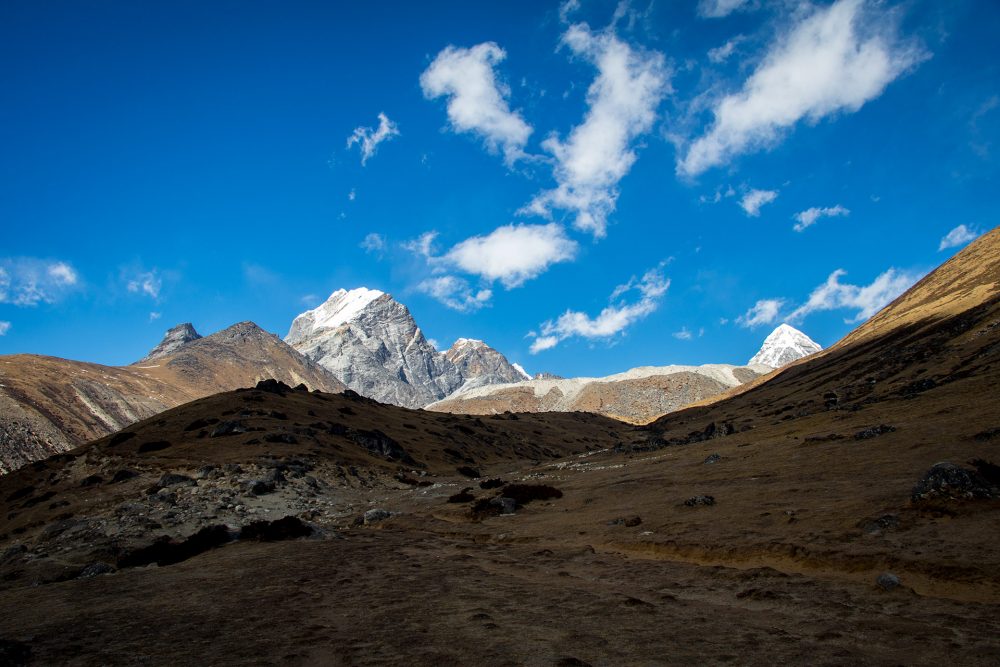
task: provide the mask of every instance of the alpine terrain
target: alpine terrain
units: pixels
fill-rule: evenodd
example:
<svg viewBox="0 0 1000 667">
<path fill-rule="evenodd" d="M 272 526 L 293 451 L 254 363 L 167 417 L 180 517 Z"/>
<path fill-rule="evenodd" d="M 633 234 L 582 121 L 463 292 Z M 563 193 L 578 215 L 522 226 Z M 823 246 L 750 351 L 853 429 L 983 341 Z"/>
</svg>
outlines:
<svg viewBox="0 0 1000 667">
<path fill-rule="evenodd" d="M 0 653 L 16 664 L 271 664 L 416 665 L 821 664 L 994 665 L 1000 662 L 1000 416 L 995 389 L 1000 377 L 1000 229 L 982 236 L 837 344 L 733 389 L 740 393 L 636 426 L 588 413 L 453 415 L 382 404 L 351 391 L 331 395 L 273 380 L 201 398 L 0 477 Z M 160 361 L 162 367 L 200 342 L 196 340 Z"/>
<path fill-rule="evenodd" d="M 438 352 L 428 341 L 407 308 L 386 293 L 362 287 L 348 291 L 343 289 L 335 291 L 323 304 L 296 317 L 284 341 L 328 370 L 350 388 L 363 395 L 385 403 L 414 408 L 421 407 L 445 397 L 464 385 L 475 386 L 516 381 L 524 378 L 524 374 L 513 367 L 503 355 L 479 341 L 461 338 L 445 353 Z"/>
</svg>

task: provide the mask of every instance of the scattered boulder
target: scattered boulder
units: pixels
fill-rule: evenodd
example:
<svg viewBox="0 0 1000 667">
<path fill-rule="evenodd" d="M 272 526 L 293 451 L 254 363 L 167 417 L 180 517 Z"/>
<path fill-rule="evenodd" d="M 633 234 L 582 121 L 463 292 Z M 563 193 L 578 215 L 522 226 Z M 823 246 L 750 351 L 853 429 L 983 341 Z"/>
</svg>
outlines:
<svg viewBox="0 0 1000 667">
<path fill-rule="evenodd" d="M 196 482 L 192 477 L 178 473 L 167 473 L 162 475 L 157 484 L 158 487 L 163 488 L 174 486 L 196 486 Z"/>
<path fill-rule="evenodd" d="M 502 487 L 505 483 L 502 479 L 498 478 L 494 478 L 481 481 L 479 485 L 481 489 L 485 490 Z"/>
<path fill-rule="evenodd" d="M 713 496 L 707 495 L 696 495 L 684 501 L 684 505 L 689 507 L 702 506 L 711 506 L 715 504 L 715 500 Z"/>
<path fill-rule="evenodd" d="M 949 462 L 942 462 L 934 465 L 925 473 L 914 487 L 911 493 L 911 501 L 916 502 L 933 499 L 949 499 L 962 500 L 992 498 L 1000 496 L 1000 490 L 994 487 L 977 471 L 972 471 Z"/>
<path fill-rule="evenodd" d="M 854 434 L 854 440 L 862 440 L 874 438 L 887 433 L 893 432 L 897 429 L 893 426 L 887 425 L 877 425 L 879 426 L 868 427 Z"/>
<path fill-rule="evenodd" d="M 893 590 L 899 587 L 901 583 L 899 577 L 889 572 L 886 572 L 879 575 L 876 579 L 876 583 L 882 590 L 889 591 Z"/>
<path fill-rule="evenodd" d="M 257 496 L 269 494 L 275 491 L 275 482 L 261 479 L 256 480 L 251 480 L 244 483 L 245 490 L 249 493 Z"/>
<path fill-rule="evenodd" d="M 399 443 L 384 433 L 376 429 L 370 431 L 358 429 L 347 429 L 346 437 L 375 455 L 391 460 L 396 460 L 410 464 L 416 463 Z"/>
<path fill-rule="evenodd" d="M 286 432 L 282 432 L 278 433 L 273 433 L 265 435 L 264 438 L 265 442 L 285 444 L 297 444 L 298 440 L 294 434 Z"/>
<path fill-rule="evenodd" d="M 85 567 L 77 577 L 82 579 L 95 577 L 96 576 L 113 573 L 117 571 L 113 565 L 103 562 L 95 562 Z"/>
<path fill-rule="evenodd" d="M 457 468 L 457 472 L 462 475 L 474 479 L 476 479 L 481 477 L 480 471 L 476 469 L 469 466 L 462 466 Z"/>
<path fill-rule="evenodd" d="M 81 480 L 80 485 L 81 487 L 85 487 L 98 486 L 104 483 L 104 478 L 97 474 L 93 474 L 88 476 Z"/>
<path fill-rule="evenodd" d="M 366 511 L 362 516 L 362 523 L 365 525 L 371 525 L 382 521 L 391 517 L 392 513 L 384 509 L 377 508 Z"/>
<path fill-rule="evenodd" d="M 638 516 L 632 516 L 628 517 L 619 517 L 608 522 L 608 525 L 622 525 L 626 527 L 635 527 L 642 524 L 642 519 Z"/>
<path fill-rule="evenodd" d="M 704 459 L 703 464 L 714 464 L 721 461 L 722 457 L 717 453 L 713 453 Z"/>
<path fill-rule="evenodd" d="M 874 519 L 870 519 L 860 522 L 859 527 L 868 534 L 877 535 L 883 532 L 897 529 L 900 525 L 900 519 L 898 515 L 894 514 L 885 514 Z"/>
<path fill-rule="evenodd" d="M 218 478 L 221 474 L 219 466 L 210 464 L 202 467 L 197 470 L 194 475 L 194 478 L 201 480 Z"/>
<path fill-rule="evenodd" d="M 489 504 L 499 509 L 499 514 L 504 515 L 514 514 L 517 506 L 517 502 L 514 498 L 503 496 L 502 496 L 489 499 Z"/>
<path fill-rule="evenodd" d="M 210 433 L 209 437 L 214 438 L 245 433 L 247 429 L 241 421 L 235 420 L 226 420 L 218 424 Z"/>
</svg>

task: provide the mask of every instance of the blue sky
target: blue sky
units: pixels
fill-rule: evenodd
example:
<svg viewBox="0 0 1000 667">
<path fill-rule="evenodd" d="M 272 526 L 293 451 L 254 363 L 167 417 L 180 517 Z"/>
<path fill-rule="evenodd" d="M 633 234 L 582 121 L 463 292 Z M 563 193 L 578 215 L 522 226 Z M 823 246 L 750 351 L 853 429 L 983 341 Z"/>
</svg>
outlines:
<svg viewBox="0 0 1000 667">
<path fill-rule="evenodd" d="M 975 236 L 995 226 L 1000 119 L 1000 4 L 978 2 L 799 2 L 787 1 L 408 3 L 132 2 L 14 2 L 0 5 L 0 79 L 5 101 L 0 108 L 0 353 L 32 352 L 113 364 L 137 360 L 174 324 L 190 320 L 203 335 L 247 318 L 283 336 L 295 315 L 342 287 L 369 286 L 393 293 L 443 348 L 460 336 L 483 339 L 532 371 L 595 375 L 666 363 L 746 362 L 772 327 L 787 319 L 826 347 Z"/>
</svg>

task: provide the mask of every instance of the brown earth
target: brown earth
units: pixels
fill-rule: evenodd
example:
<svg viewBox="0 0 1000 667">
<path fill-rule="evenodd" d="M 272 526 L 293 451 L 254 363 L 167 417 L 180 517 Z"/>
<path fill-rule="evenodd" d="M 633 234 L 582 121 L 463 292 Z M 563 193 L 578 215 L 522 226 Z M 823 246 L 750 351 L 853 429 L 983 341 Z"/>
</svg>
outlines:
<svg viewBox="0 0 1000 667">
<path fill-rule="evenodd" d="M 936 496 L 913 497 L 914 487 L 931 465 L 947 460 L 972 473 L 972 459 L 1000 462 L 1000 406 L 995 389 L 1000 375 L 1000 234 L 993 231 L 946 265 L 962 294 L 951 298 L 936 273 L 902 298 L 922 310 L 919 316 L 875 317 L 872 328 L 734 398 L 677 412 L 642 428 L 587 414 L 457 416 L 381 406 L 355 396 L 249 390 L 204 398 L 134 426 L 131 437 L 106 438 L 0 478 L 0 631 L 1 649 L 29 652 L 39 664 L 226 664 L 567 665 L 754 664 L 993 665 L 1000 662 L 1000 487 L 996 469 L 979 462 L 981 494 L 950 486 Z M 256 519 L 296 515 L 314 531 L 312 538 L 259 543 L 248 529 L 238 539 L 170 564 L 135 566 L 136 557 L 162 533 L 178 543 L 206 525 L 248 526 Z M 552 487 L 511 515 L 474 514 L 466 497 L 523 496 L 531 491 L 504 486 L 487 489 L 457 469 L 467 466 L 505 482 Z M 248 495 L 246 481 L 284 464 L 286 479 L 263 495 Z M 238 420 L 253 431 L 211 437 L 224 422 Z M 99 562 L 116 572 L 81 579 L 82 567 Z M 158 478 L 169 471 L 199 477 L 180 486 Z M 114 484 L 107 477 L 126 467 L 140 476 Z M 359 521 L 369 508 L 393 513 Z"/>
<path fill-rule="evenodd" d="M 0 474 L 120 429 L 135 422 L 194 399 L 254 383 L 264 378 L 276 378 L 290 384 L 304 383 L 311 388 L 334 392 L 345 387 L 329 373 L 253 323 L 245 322 L 190 343 L 177 352 L 144 365 L 116 367 L 29 354 L 0 356 Z"/>
</svg>

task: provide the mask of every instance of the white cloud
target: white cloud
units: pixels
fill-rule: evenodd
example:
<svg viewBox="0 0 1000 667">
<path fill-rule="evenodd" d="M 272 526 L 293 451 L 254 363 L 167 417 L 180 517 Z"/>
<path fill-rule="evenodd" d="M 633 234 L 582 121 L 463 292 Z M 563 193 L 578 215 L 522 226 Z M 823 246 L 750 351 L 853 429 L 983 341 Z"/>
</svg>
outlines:
<svg viewBox="0 0 1000 667">
<path fill-rule="evenodd" d="M 673 337 L 679 340 L 688 341 L 692 340 L 694 338 L 694 334 L 685 326 L 680 330 L 672 334 Z"/>
<path fill-rule="evenodd" d="M 54 303 L 77 285 L 79 280 L 76 270 L 66 262 L 28 258 L 8 258 L 0 260 L 0 303 L 8 303 L 19 306 L 35 306 L 42 302 Z"/>
<path fill-rule="evenodd" d="M 738 317 L 736 321 L 739 325 L 748 328 L 753 328 L 762 325 L 774 323 L 777 319 L 781 310 L 785 303 L 784 299 L 764 299 L 758 301 L 743 315 Z"/>
<path fill-rule="evenodd" d="M 402 247 L 409 251 L 429 259 L 432 259 L 434 242 L 439 233 L 435 231 L 429 231 L 422 234 L 416 239 L 402 243 Z"/>
<path fill-rule="evenodd" d="M 448 307 L 463 312 L 475 311 L 487 305 L 492 296 L 492 290 L 485 288 L 474 291 L 466 280 L 450 275 L 446 275 L 425 280 L 416 286 L 418 290 L 433 297 Z"/>
<path fill-rule="evenodd" d="M 656 118 L 656 108 L 669 90 L 669 73 L 663 54 L 637 49 L 619 39 L 611 29 L 594 34 L 586 24 L 576 24 L 568 28 L 562 39 L 575 55 L 585 58 L 597 68 L 598 74 L 587 91 L 588 108 L 582 123 L 571 131 L 565 142 L 553 133 L 541 145 L 554 156 L 556 188 L 539 193 L 521 212 L 551 218 L 554 208 L 569 211 L 575 215 L 574 227 L 604 237 L 608 218 L 616 206 L 619 182 L 626 175 L 637 158 L 633 145 L 637 138 L 650 131 Z"/>
<path fill-rule="evenodd" d="M 915 283 L 921 275 L 891 268 L 881 274 L 868 286 L 860 286 L 841 283 L 839 279 L 847 273 L 841 269 L 834 271 L 823 284 L 814 289 L 806 303 L 794 310 L 786 320 L 791 323 L 800 322 L 813 312 L 843 309 L 856 310 L 854 317 L 844 321 L 851 323 L 858 322 L 869 318 Z"/>
<path fill-rule="evenodd" d="M 565 0 L 560 4 L 559 13 L 560 20 L 564 23 L 568 21 L 569 15 L 579 10 L 581 6 L 580 0 Z"/>
<path fill-rule="evenodd" d="M 833 207 L 812 207 L 796 214 L 794 218 L 798 221 L 793 228 L 796 232 L 801 232 L 818 221 L 822 217 L 833 217 L 846 216 L 850 214 L 850 210 L 838 204 Z"/>
<path fill-rule="evenodd" d="M 162 280 L 159 276 L 155 269 L 147 272 L 139 272 L 126 278 L 126 288 L 129 293 L 146 295 L 155 300 L 159 298 L 160 291 L 162 287 Z"/>
<path fill-rule="evenodd" d="M 774 201 L 778 195 L 778 191 L 752 189 L 743 196 L 739 204 L 748 216 L 755 217 L 759 217 L 761 207 Z"/>
<path fill-rule="evenodd" d="M 740 92 L 725 96 L 714 107 L 714 121 L 706 133 L 691 144 L 683 158 L 678 160 L 677 173 L 694 177 L 712 167 L 725 164 L 737 155 L 767 147 L 777 142 L 785 132 L 803 119 L 813 123 L 836 112 L 855 112 L 867 102 L 878 97 L 889 83 L 928 56 L 921 47 L 898 38 L 894 13 L 864 0 L 839 0 L 830 6 L 818 8 L 796 23 L 787 33 L 776 40 Z"/>
<path fill-rule="evenodd" d="M 591 339 L 609 339 L 621 333 L 632 324 L 646 317 L 657 309 L 671 282 L 663 274 L 661 265 L 646 272 L 641 279 L 634 278 L 614 290 L 610 299 L 611 303 L 593 318 L 582 312 L 568 310 L 556 319 L 547 321 L 541 325 L 539 332 L 530 332 L 529 336 L 534 338 L 529 351 L 534 354 L 554 347 L 567 338 L 580 337 Z M 634 294 L 639 298 L 627 303 L 622 297 Z"/>
<path fill-rule="evenodd" d="M 440 350 L 439 343 L 437 340 L 432 338 L 428 338 L 427 341 L 430 346 L 436 350 Z"/>
<path fill-rule="evenodd" d="M 348 200 L 353 202 L 356 198 L 356 192 L 353 188 L 349 191 L 348 196 Z"/>
<path fill-rule="evenodd" d="M 709 50 L 707 54 L 708 58 L 712 63 L 719 64 L 724 63 L 735 51 L 737 46 L 745 39 L 743 35 L 738 35 L 731 39 L 724 44 L 718 47 Z"/>
<path fill-rule="evenodd" d="M 350 149 L 355 143 L 359 144 L 361 155 L 361 162 L 364 166 L 368 159 L 374 155 L 379 144 L 389 140 L 400 134 L 397 125 L 387 117 L 384 113 L 380 112 L 378 116 L 379 123 L 377 128 L 365 127 L 357 127 L 347 139 L 346 147 Z M 349 195 L 350 200 L 354 200 L 354 189 Z"/>
<path fill-rule="evenodd" d="M 12 326 L 9 321 L 0 321 L 0 336 L 4 336 L 8 333 Z"/>
<path fill-rule="evenodd" d="M 525 155 L 523 151 L 532 130 L 519 113 L 510 110 L 508 102 L 510 88 L 498 79 L 494 67 L 506 57 L 506 52 L 494 42 L 485 42 L 470 48 L 449 46 L 440 52 L 428 68 L 421 74 L 420 83 L 424 96 L 429 99 L 448 96 L 447 112 L 453 131 L 468 132 L 480 136 L 491 151 L 503 151 L 505 162 L 509 165 Z"/>
<path fill-rule="evenodd" d="M 378 233 L 373 232 L 368 234 L 367 234 L 359 245 L 363 249 L 368 253 L 375 253 L 379 255 L 386 249 L 386 241 L 384 236 Z"/>
<path fill-rule="evenodd" d="M 149 315 L 149 322 L 152 322 L 158 320 L 162 317 L 162 313 L 158 312 L 150 312 Z"/>
<path fill-rule="evenodd" d="M 503 225 L 486 236 L 474 236 L 457 244 L 441 257 L 429 257 L 432 266 L 457 268 L 469 274 L 477 275 L 490 282 L 498 280 L 508 289 L 514 288 L 541 274 L 552 264 L 571 260 L 575 257 L 578 247 L 577 243 L 567 237 L 562 226 L 553 223 L 542 225 Z M 425 255 L 430 255 L 430 244 L 433 240 L 433 236 L 425 240 L 426 234 L 418 240 L 417 249 L 426 249 Z"/>
<path fill-rule="evenodd" d="M 963 224 L 953 229 L 941 239 L 939 246 L 939 251 L 963 245 L 977 238 L 981 233 L 972 230 Z"/>
<path fill-rule="evenodd" d="M 707 18 L 721 18 L 727 16 L 735 11 L 748 7 L 751 4 L 749 0 L 699 0 L 697 7 L 697 12 L 700 17 Z"/>
</svg>

